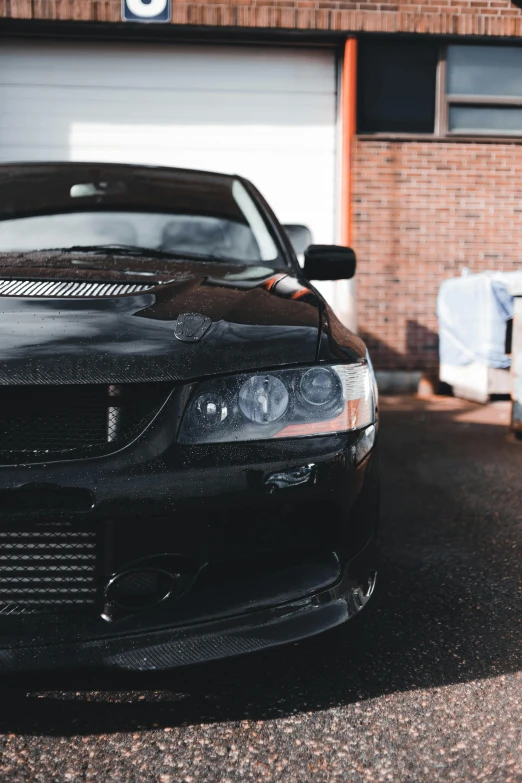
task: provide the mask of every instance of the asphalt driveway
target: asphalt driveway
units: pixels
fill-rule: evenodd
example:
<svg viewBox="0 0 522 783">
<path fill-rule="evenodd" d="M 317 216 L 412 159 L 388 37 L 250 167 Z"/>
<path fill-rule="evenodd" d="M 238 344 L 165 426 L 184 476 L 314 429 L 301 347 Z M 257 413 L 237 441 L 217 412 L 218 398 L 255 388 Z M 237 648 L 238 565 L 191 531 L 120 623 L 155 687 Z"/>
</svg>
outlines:
<svg viewBox="0 0 522 783">
<path fill-rule="evenodd" d="M 382 423 L 383 511 L 381 592 L 376 607 L 362 626 L 341 641 L 336 633 L 264 654 L 162 675 L 139 677 L 88 676 L 20 679 L 0 683 L 0 781 L 4 782 L 106 781 L 176 783 L 183 781 L 351 781 L 395 781 L 416 783 L 442 781 L 522 781 L 522 444 L 507 434 L 508 406 L 504 402 L 481 407 L 447 398 L 424 400 L 394 397 L 385 401 Z"/>
</svg>

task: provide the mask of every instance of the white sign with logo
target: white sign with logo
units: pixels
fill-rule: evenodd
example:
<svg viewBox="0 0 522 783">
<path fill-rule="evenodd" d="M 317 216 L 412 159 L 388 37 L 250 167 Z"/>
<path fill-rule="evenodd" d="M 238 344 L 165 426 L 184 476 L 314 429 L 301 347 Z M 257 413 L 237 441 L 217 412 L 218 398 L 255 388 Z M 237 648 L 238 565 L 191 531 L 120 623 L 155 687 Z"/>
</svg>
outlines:
<svg viewBox="0 0 522 783">
<path fill-rule="evenodd" d="M 171 0 L 122 0 L 122 17 L 124 21 L 141 22 L 170 22 L 171 18 Z"/>
</svg>

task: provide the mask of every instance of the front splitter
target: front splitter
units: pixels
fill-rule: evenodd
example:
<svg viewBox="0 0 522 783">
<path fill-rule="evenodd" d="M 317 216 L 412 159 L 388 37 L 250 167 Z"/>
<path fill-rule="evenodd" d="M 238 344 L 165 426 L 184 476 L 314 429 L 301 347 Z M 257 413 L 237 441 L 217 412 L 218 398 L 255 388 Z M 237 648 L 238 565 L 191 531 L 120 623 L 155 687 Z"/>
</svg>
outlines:
<svg viewBox="0 0 522 783">
<path fill-rule="evenodd" d="M 123 670 L 144 671 L 169 669 L 267 649 L 315 635 L 339 625 L 359 613 L 372 595 L 375 584 L 375 571 L 364 584 L 350 580 L 346 570 L 345 575 L 337 585 L 310 597 L 276 607 L 216 622 L 192 625 L 187 627 L 64 644 L 31 646 L 27 645 L 9 649 L 0 649 L 0 673 L 38 671 L 90 667 L 100 667 Z"/>
</svg>

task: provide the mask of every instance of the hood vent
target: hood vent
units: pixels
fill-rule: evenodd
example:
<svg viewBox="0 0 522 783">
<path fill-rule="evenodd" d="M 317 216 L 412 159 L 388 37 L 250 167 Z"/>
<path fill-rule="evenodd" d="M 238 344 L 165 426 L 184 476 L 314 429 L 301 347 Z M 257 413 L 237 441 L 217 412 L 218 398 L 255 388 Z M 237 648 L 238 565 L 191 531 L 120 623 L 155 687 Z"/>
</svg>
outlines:
<svg viewBox="0 0 522 783">
<path fill-rule="evenodd" d="M 133 281 L 121 283 L 114 282 L 55 280 L 0 279 L 0 296 L 29 297 L 110 297 L 143 292 L 149 290 L 157 285 L 157 281 L 150 281 L 146 283 Z"/>
</svg>

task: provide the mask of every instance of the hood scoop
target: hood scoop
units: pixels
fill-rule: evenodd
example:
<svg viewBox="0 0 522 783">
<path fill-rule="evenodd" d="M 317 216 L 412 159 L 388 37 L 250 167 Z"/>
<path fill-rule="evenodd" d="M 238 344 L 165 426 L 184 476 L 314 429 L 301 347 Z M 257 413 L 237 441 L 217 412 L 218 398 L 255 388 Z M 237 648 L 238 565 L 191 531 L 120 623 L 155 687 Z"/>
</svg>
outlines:
<svg viewBox="0 0 522 783">
<path fill-rule="evenodd" d="M 17 279 L 0 279 L 0 296 L 11 297 L 63 297 L 67 298 L 82 297 L 111 297 L 144 292 L 153 288 L 159 284 L 151 280 L 146 283 L 131 281 L 119 282 L 55 280 Z"/>
</svg>

